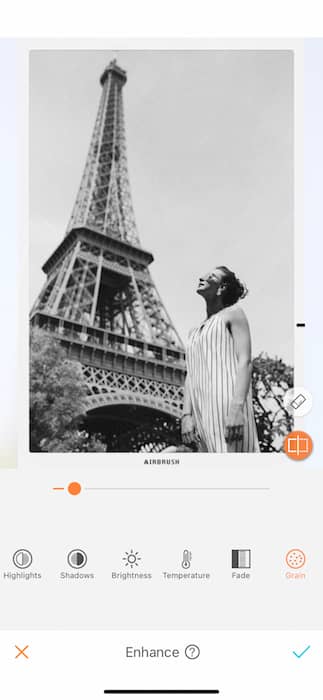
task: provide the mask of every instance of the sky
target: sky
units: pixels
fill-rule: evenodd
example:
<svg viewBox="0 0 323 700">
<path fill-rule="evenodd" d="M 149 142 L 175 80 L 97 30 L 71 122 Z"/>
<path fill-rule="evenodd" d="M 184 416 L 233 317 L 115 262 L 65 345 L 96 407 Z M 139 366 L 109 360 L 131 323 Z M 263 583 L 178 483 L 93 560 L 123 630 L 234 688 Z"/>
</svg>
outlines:
<svg viewBox="0 0 323 700">
<path fill-rule="evenodd" d="M 263 351 L 293 365 L 293 56 L 290 51 L 268 50 L 159 51 L 139 50 L 113 52 L 108 50 L 62 50 L 32 51 L 30 61 L 30 303 L 34 301 L 45 279 L 41 266 L 63 238 L 73 206 L 83 170 L 100 96 L 99 78 L 105 66 L 115 57 L 128 76 L 124 97 L 129 172 L 135 213 L 142 246 L 153 253 L 154 259 L 150 269 L 161 296 L 182 339 L 186 343 L 188 331 L 205 318 L 204 302 L 196 293 L 198 276 L 218 265 L 228 265 L 247 285 L 250 294 L 241 302 L 250 322 L 254 356 Z"/>
</svg>

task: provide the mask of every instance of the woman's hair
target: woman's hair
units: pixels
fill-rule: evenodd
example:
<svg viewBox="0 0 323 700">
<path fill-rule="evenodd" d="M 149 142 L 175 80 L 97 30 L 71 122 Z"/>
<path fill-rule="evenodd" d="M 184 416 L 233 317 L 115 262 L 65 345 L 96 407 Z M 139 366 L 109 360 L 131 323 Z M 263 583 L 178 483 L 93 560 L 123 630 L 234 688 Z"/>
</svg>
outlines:
<svg viewBox="0 0 323 700">
<path fill-rule="evenodd" d="M 240 281 L 237 277 L 234 272 L 230 271 L 226 266 L 217 266 L 216 270 L 217 269 L 223 272 L 223 278 L 220 284 L 225 287 L 222 295 L 223 301 L 225 306 L 230 306 L 234 304 L 239 300 L 244 298 L 247 294 L 248 290 L 245 284 Z"/>
</svg>

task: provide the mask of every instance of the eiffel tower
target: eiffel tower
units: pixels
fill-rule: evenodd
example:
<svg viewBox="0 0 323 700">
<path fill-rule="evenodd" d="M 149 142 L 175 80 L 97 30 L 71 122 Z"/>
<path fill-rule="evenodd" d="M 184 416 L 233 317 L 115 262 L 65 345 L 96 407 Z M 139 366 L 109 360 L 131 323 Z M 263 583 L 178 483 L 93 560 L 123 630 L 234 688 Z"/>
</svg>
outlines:
<svg viewBox="0 0 323 700">
<path fill-rule="evenodd" d="M 41 328 L 59 340 L 66 349 L 68 357 L 81 363 L 88 391 L 85 408 L 87 431 L 103 435 L 109 451 L 156 451 L 178 439 L 178 421 L 181 411 L 185 373 L 185 357 L 182 342 L 164 306 L 149 270 L 154 255 L 141 247 L 133 209 L 127 162 L 123 99 L 123 88 L 127 79 L 125 71 L 113 59 L 104 71 L 100 80 L 102 92 L 83 175 L 65 237 L 42 267 L 48 277 L 31 313 L 31 324 Z"/>
</svg>

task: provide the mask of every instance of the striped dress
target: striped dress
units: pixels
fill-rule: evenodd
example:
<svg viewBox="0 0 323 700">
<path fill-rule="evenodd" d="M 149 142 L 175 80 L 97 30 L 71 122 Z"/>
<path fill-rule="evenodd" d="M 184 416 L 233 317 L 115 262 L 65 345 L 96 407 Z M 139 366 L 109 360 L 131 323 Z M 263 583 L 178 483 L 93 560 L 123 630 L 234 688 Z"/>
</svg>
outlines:
<svg viewBox="0 0 323 700">
<path fill-rule="evenodd" d="M 258 452 L 259 448 L 256 426 L 253 412 L 251 386 L 243 409 L 244 421 L 243 440 L 238 449 L 229 449 L 224 436 L 224 431 L 232 397 L 234 392 L 237 369 L 237 360 L 234 349 L 233 339 L 220 312 L 212 316 L 190 332 L 187 350 L 187 369 L 188 383 L 197 431 L 200 437 L 200 451 L 225 453 L 229 451 Z"/>
</svg>

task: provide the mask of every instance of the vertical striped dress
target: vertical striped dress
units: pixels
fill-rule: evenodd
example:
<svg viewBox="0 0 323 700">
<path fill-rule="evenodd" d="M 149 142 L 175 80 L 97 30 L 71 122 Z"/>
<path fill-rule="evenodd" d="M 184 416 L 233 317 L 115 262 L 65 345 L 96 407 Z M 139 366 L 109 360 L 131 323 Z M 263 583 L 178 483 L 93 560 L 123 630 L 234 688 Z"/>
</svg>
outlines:
<svg viewBox="0 0 323 700">
<path fill-rule="evenodd" d="M 200 450 L 207 452 L 228 452 L 228 445 L 225 439 L 224 432 L 231 401 L 234 392 L 237 369 L 237 359 L 235 354 L 233 338 L 220 312 L 210 317 L 199 326 L 190 332 L 187 350 L 187 369 L 188 383 L 197 431 L 200 437 Z M 243 441 L 239 443 L 239 451 L 246 452 L 259 452 L 259 447 L 256 426 L 253 412 L 251 386 L 243 409 L 244 419 Z"/>
</svg>

